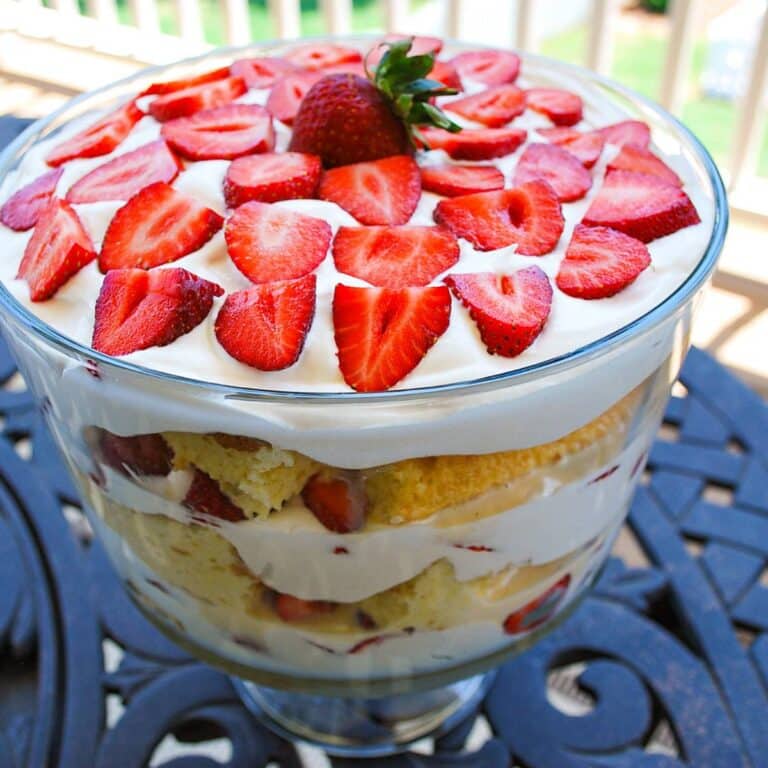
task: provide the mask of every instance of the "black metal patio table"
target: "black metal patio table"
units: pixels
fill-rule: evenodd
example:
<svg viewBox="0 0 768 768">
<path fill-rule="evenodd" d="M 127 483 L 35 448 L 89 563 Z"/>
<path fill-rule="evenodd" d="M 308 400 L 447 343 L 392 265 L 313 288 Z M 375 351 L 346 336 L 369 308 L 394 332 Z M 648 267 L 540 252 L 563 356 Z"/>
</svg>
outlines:
<svg viewBox="0 0 768 768">
<path fill-rule="evenodd" d="M 290 768 L 313 765 L 419 768 L 458 766 L 469 768 L 674 768 L 768 768 L 768 406 L 706 353 L 692 349 L 679 378 L 684 389 L 668 403 L 664 427 L 651 452 L 645 478 L 634 499 L 624 538 L 635 546 L 641 566 L 612 558 L 595 588 L 576 613 L 530 651 L 506 663 L 478 712 L 434 744 L 431 754 L 415 752 L 369 762 L 313 757 L 265 730 L 241 705 L 227 676 L 192 659 L 158 633 L 130 602 L 80 512 L 78 499 L 45 426 L 4 345 L 0 346 L 0 768 L 137 768 L 150 765 L 165 768 Z M 21 130 L 25 121 L 0 117 L 0 147 Z"/>
</svg>

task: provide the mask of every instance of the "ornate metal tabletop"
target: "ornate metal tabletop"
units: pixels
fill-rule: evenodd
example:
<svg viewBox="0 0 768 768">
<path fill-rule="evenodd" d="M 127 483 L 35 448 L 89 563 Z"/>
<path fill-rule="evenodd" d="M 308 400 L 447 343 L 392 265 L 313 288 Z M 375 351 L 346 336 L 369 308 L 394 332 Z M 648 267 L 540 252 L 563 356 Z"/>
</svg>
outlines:
<svg viewBox="0 0 768 768">
<path fill-rule="evenodd" d="M 424 751 L 366 762 L 326 757 L 284 742 L 263 728 L 241 705 L 227 676 L 188 657 L 150 626 L 128 599 L 80 511 L 78 499 L 45 426 L 4 345 L 0 344 L 0 650 L 0 768 L 137 768 L 145 766 L 168 768 L 287 768 L 305 766 L 412 768 L 463 766 L 474 768 L 636 768 L 739 768 L 768 766 L 768 406 L 705 353 L 692 349 L 681 375 L 681 393 L 672 398 L 621 541 L 621 552 L 631 552 L 632 567 L 617 557 L 610 561 L 594 591 L 573 616 L 530 651 L 505 663 L 479 711 Z M 23 121 L 0 119 L 0 146 L 21 129 Z"/>
</svg>

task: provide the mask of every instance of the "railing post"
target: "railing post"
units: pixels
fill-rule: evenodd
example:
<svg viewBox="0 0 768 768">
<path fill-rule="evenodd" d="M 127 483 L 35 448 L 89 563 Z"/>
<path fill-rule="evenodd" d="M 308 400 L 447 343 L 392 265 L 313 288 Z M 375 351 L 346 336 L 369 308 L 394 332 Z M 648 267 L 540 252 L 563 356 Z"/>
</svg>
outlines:
<svg viewBox="0 0 768 768">
<path fill-rule="evenodd" d="M 615 19 L 617 10 L 617 0 L 594 0 L 591 22 L 588 37 L 587 64 L 593 70 L 601 74 L 609 74 L 615 41 Z"/>
<path fill-rule="evenodd" d="M 391 32 L 402 33 L 410 30 L 404 30 L 404 23 L 408 13 L 409 0 L 385 0 L 385 27 L 387 32 Z"/>
<path fill-rule="evenodd" d="M 159 24 L 157 4 L 156 0 L 131 0 L 130 4 L 132 11 L 134 23 L 141 31 L 151 34 L 159 32 Z"/>
<path fill-rule="evenodd" d="M 59 12 L 66 14 L 79 14 L 79 9 L 75 0 L 52 0 L 52 7 Z M 40 5 L 39 1 L 36 5 Z"/>
<path fill-rule="evenodd" d="M 230 45 L 243 45 L 249 43 L 251 39 L 251 34 L 249 10 L 247 0 L 225 0 L 225 21 L 227 40 Z"/>
<path fill-rule="evenodd" d="M 204 33 L 200 9 L 198 0 L 176 0 L 176 9 L 179 25 L 179 34 L 182 39 L 193 42 L 204 42 Z"/>
<path fill-rule="evenodd" d="M 695 26 L 694 19 L 700 0 L 670 0 L 671 27 L 666 54 L 660 101 L 671 113 L 678 114 L 683 104 L 691 60 L 691 51 Z"/>
<path fill-rule="evenodd" d="M 465 9 L 465 4 L 464 0 L 448 0 L 447 19 L 447 32 L 449 36 L 456 39 L 460 39 L 462 34 L 461 30 L 463 23 L 463 13 Z"/>
<path fill-rule="evenodd" d="M 276 37 L 283 39 L 290 38 L 297 38 L 300 34 L 300 10 L 298 0 L 268 0 L 268 4 L 273 22 L 273 27 Z"/>
<path fill-rule="evenodd" d="M 345 34 L 349 32 L 351 28 L 351 24 L 352 4 L 351 0 L 321 0 L 321 7 L 325 20 L 326 30 L 331 34 Z"/>
<path fill-rule="evenodd" d="M 88 12 L 99 21 L 111 24 L 116 24 L 118 19 L 116 6 L 114 0 L 88 0 L 87 3 Z"/>
<path fill-rule="evenodd" d="M 732 149 L 730 161 L 730 179 L 729 185 L 732 190 L 738 185 L 748 168 L 754 167 L 757 159 L 757 152 L 765 121 L 765 114 L 763 106 L 763 99 L 768 83 L 768 9 L 764 12 L 759 37 L 752 58 L 747 86 L 740 101 L 735 129 L 732 140 Z"/>
<path fill-rule="evenodd" d="M 535 5 L 533 0 L 518 0 L 518 5 L 515 35 L 516 46 L 520 49 L 534 52 L 537 46 L 535 24 Z"/>
</svg>

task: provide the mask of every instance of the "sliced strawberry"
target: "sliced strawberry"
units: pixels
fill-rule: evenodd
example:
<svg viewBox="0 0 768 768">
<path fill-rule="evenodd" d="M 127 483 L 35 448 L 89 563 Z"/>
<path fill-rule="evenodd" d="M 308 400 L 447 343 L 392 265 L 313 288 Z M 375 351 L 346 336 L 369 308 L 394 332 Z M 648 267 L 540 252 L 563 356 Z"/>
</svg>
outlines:
<svg viewBox="0 0 768 768">
<path fill-rule="evenodd" d="M 133 100 L 107 115 L 90 127 L 59 144 L 46 157 L 46 163 L 51 166 L 58 166 L 72 159 L 79 158 L 97 157 L 112 152 L 128 135 L 136 123 L 145 115 L 137 106 Z"/>
<path fill-rule="evenodd" d="M 365 523 L 368 501 L 362 478 L 342 475 L 327 478 L 317 473 L 307 482 L 302 491 L 302 499 L 305 505 L 315 516 L 322 525 L 333 532 L 344 534 L 360 529 Z"/>
<path fill-rule="evenodd" d="M 92 342 L 93 348 L 111 356 L 119 356 L 150 347 L 168 345 L 200 324 L 210 312 L 214 297 L 224 293 L 221 287 L 180 268 L 148 270 L 141 269 L 111 269 L 104 279 L 96 302 L 94 330 Z"/>
<path fill-rule="evenodd" d="M 311 87 L 327 73 L 315 71 L 299 72 L 283 76 L 276 81 L 271 90 L 266 103 L 266 108 L 275 118 L 288 125 L 292 124 L 297 114 L 302 100 Z"/>
<path fill-rule="evenodd" d="M 285 53 L 284 58 L 300 68 L 311 70 L 318 70 L 335 65 L 362 61 L 362 54 L 356 49 L 340 45 L 316 43 L 308 43 L 303 45 L 296 46 Z"/>
<path fill-rule="evenodd" d="M 365 55 L 365 62 L 371 72 L 375 69 L 388 49 L 387 43 L 394 43 L 409 39 L 413 40 L 408 56 L 417 56 L 430 53 L 436 56 L 441 51 L 443 46 L 443 42 L 440 38 L 425 36 L 417 36 L 398 34 L 388 34 L 378 43 L 373 46 Z"/>
<path fill-rule="evenodd" d="M 582 111 L 583 107 L 581 97 L 569 91 L 553 88 L 533 88 L 525 92 L 527 104 L 530 109 L 545 115 L 557 126 L 570 126 L 579 122 L 582 118 Z"/>
<path fill-rule="evenodd" d="M 577 158 L 565 149 L 554 144 L 532 143 L 526 147 L 517 164 L 513 182 L 517 186 L 538 178 L 548 182 L 562 202 L 574 201 L 583 198 L 592 186 L 592 178 L 589 172 Z"/>
<path fill-rule="evenodd" d="M 421 187 L 419 169 L 412 157 L 404 155 L 397 155 L 373 161 L 342 166 L 328 170 L 322 175 L 318 193 L 320 198 L 337 204 L 363 224 L 405 224 L 414 211 L 420 199 Z"/>
<path fill-rule="evenodd" d="M 276 280 L 288 280 L 306 275 L 313 271 L 325 258 L 332 236 L 332 229 L 326 221 L 257 201 L 252 201 L 239 206 L 226 222 L 225 235 L 228 252 L 235 266 L 254 283 L 264 283 Z"/>
<path fill-rule="evenodd" d="M 99 166 L 78 180 L 67 192 L 66 199 L 72 203 L 88 203 L 113 200 L 127 200 L 145 187 L 156 182 L 170 183 L 179 173 L 179 162 L 163 140 L 157 140 L 119 156 Z"/>
<path fill-rule="evenodd" d="M 236 60 L 230 67 L 231 76 L 241 77 L 249 88 L 262 89 L 271 87 L 279 77 L 297 71 L 296 65 L 282 58 L 274 57 L 257 57 L 253 58 Z"/>
<path fill-rule="evenodd" d="M 242 363 L 261 370 L 269 371 L 285 369 L 295 363 L 301 352 L 314 316 L 315 304 L 316 279 L 313 274 L 296 279 L 265 283 L 228 295 L 216 319 L 215 332 L 218 341 L 230 355 Z"/>
<path fill-rule="evenodd" d="M 461 165 L 445 164 L 445 165 L 426 167 L 421 167 L 421 177 L 423 189 L 443 196 L 452 197 L 479 192 L 496 190 L 504 188 L 504 176 L 499 169 L 491 165 Z"/>
<path fill-rule="evenodd" d="M 507 274 L 482 273 L 449 275 L 445 280 L 456 296 L 468 309 L 490 354 L 496 354 L 506 357 L 515 357 L 529 347 L 542 331 L 550 314 L 553 292 L 547 275 L 537 266 L 532 266 Z"/>
<path fill-rule="evenodd" d="M 120 436 L 101 429 L 99 437 L 99 452 L 101 460 L 109 466 L 124 474 L 132 474 L 142 476 L 167 476 L 172 468 L 173 451 L 162 436 L 158 433 L 128 436 Z"/>
<path fill-rule="evenodd" d="M 6 226 L 17 231 L 24 231 L 34 227 L 41 213 L 53 197 L 59 180 L 63 172 L 63 168 L 56 168 L 46 172 L 15 192 L 3 205 L 0 209 L 0 221 Z"/>
<path fill-rule="evenodd" d="M 232 502 L 230 498 L 223 493 L 218 483 L 206 473 L 195 467 L 192 481 L 182 503 L 186 507 L 199 513 L 231 522 L 236 522 L 246 519 L 242 509 Z"/>
<path fill-rule="evenodd" d="M 320 158 L 316 155 L 294 152 L 282 152 L 242 157 L 232 162 L 228 168 L 223 185 L 225 201 L 229 207 L 235 208 L 251 200 L 266 202 L 275 202 L 281 200 L 314 197 L 319 182 L 322 169 Z"/>
<path fill-rule="evenodd" d="M 464 129 L 457 133 L 453 133 L 439 128 L 421 128 L 420 132 L 427 144 L 429 149 L 443 149 L 451 158 L 463 160 L 485 160 L 504 156 L 513 152 L 526 140 L 527 132 L 523 129 L 512 127 L 500 128 Z"/>
<path fill-rule="evenodd" d="M 434 80 L 441 83 L 448 88 L 452 88 L 459 92 L 463 90 L 463 85 L 461 79 L 457 70 L 451 63 L 439 60 L 435 60 L 432 70 L 428 73 L 428 79 Z"/>
<path fill-rule="evenodd" d="M 116 212 L 105 233 L 99 258 L 99 266 L 102 271 L 127 267 L 138 267 L 146 269 L 174 261 L 202 247 L 223 226 L 223 217 L 194 199 L 177 191 L 166 183 L 157 182 L 141 190 Z"/>
<path fill-rule="evenodd" d="M 286 594 L 277 594 L 275 597 L 274 607 L 277 614 L 283 621 L 290 622 L 300 621 L 320 615 L 328 614 L 334 610 L 336 605 L 330 601 L 306 600 Z"/>
<path fill-rule="evenodd" d="M 585 299 L 597 299 L 613 296 L 633 282 L 651 262 L 650 254 L 643 242 L 621 232 L 605 227 L 589 227 L 582 224 L 576 227 L 557 274 L 556 283 L 560 290 L 573 297 Z"/>
<path fill-rule="evenodd" d="M 247 89 L 243 80 L 237 76 L 191 86 L 156 98 L 149 104 L 149 112 L 157 121 L 164 122 L 176 118 L 188 116 L 205 109 L 210 109 L 230 103 L 245 93 Z"/>
<path fill-rule="evenodd" d="M 443 40 L 437 37 L 401 34 L 386 34 L 382 42 L 389 43 L 399 42 L 409 39 L 413 41 L 408 56 L 414 56 L 430 53 L 436 55 L 440 53 L 443 47 Z"/>
<path fill-rule="evenodd" d="M 175 92 L 199 85 L 227 78 L 230 74 L 230 68 L 226 67 L 222 67 L 211 71 L 181 79 L 165 82 L 153 83 L 140 94 L 140 96 L 155 95 L 162 95 Z"/>
<path fill-rule="evenodd" d="M 337 285 L 334 293 L 333 306 L 334 332 L 341 372 L 347 384 L 354 389 L 362 392 L 383 391 L 398 383 L 413 370 L 448 327 L 450 315 L 451 303 L 449 291 L 444 287 L 406 288 L 402 289 L 364 288 Z"/>
<path fill-rule="evenodd" d="M 190 160 L 231 159 L 248 154 L 271 151 L 274 147 L 275 137 L 270 114 L 260 105 L 227 104 L 220 107 L 202 110 L 189 117 L 182 117 L 169 121 L 162 126 L 161 134 L 173 149 L 183 157 Z"/>
<path fill-rule="evenodd" d="M 552 128 L 536 128 L 537 132 L 550 143 L 561 146 L 576 157 L 587 168 L 592 168 L 600 157 L 605 143 L 605 137 L 598 131 L 581 132 L 575 129 L 567 127 L 554 127 Z"/>
<path fill-rule="evenodd" d="M 364 63 L 361 60 L 356 62 L 349 62 L 332 65 L 324 68 L 318 72 L 324 76 L 332 74 L 352 74 L 367 79 Z"/>
<path fill-rule="evenodd" d="M 481 251 L 493 250 L 516 244 L 518 253 L 537 256 L 546 254 L 554 249 L 564 228 L 564 221 L 557 195 L 549 184 L 538 179 L 512 189 L 474 194 L 440 201 L 433 212 L 434 220 L 451 230 L 457 237 L 464 238 Z"/>
<path fill-rule="evenodd" d="M 567 574 L 542 594 L 508 616 L 505 620 L 503 626 L 505 633 L 513 635 L 531 631 L 547 622 L 554 614 L 557 608 L 567 593 L 572 578 Z"/>
<path fill-rule="evenodd" d="M 524 92 L 513 85 L 507 84 L 488 88 L 485 91 L 450 102 L 443 106 L 446 110 L 487 126 L 493 128 L 501 127 L 518 115 L 524 112 L 526 103 Z"/>
<path fill-rule="evenodd" d="M 611 227 L 638 239 L 647 242 L 700 222 L 699 215 L 686 193 L 674 184 L 670 184 L 657 176 L 629 171 L 613 170 L 606 175 L 603 185 L 583 218 L 583 223 L 587 225 Z"/>
<path fill-rule="evenodd" d="M 496 50 L 481 50 L 462 53 L 454 57 L 451 62 L 462 77 L 489 85 L 496 85 L 514 82 L 519 74 L 520 66 L 520 60 L 518 56 L 510 51 Z"/>
<path fill-rule="evenodd" d="M 24 278 L 29 285 L 30 299 L 35 302 L 49 299 L 73 276 L 84 266 L 92 261 L 96 256 L 92 242 L 73 208 L 66 201 L 53 197 L 40 213 L 32 235 L 28 242 L 18 269 L 17 278 Z"/>
<path fill-rule="evenodd" d="M 645 122 L 637 120 L 626 120 L 597 129 L 603 136 L 607 144 L 618 146 L 622 146 L 630 143 L 643 148 L 647 148 L 650 143 L 651 134 L 649 126 Z"/>
<path fill-rule="evenodd" d="M 395 289 L 411 286 L 426 286 L 440 274 L 455 264 L 459 258 L 459 246 L 453 234 L 441 227 L 417 226 L 342 227 L 338 231 L 333 243 L 333 258 L 338 270 L 366 281 L 376 286 Z"/>
<path fill-rule="evenodd" d="M 631 144 L 624 144 L 618 154 L 607 164 L 607 171 L 618 170 L 623 170 L 639 172 L 657 176 L 669 183 L 679 187 L 683 186 L 681 179 L 671 168 L 652 152 L 639 146 Z"/>
</svg>

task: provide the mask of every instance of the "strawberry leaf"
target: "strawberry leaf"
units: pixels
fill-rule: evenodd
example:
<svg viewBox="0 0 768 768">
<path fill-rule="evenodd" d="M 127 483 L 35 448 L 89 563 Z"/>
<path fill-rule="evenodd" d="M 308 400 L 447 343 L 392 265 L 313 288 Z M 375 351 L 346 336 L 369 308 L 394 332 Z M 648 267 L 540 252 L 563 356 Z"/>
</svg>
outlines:
<svg viewBox="0 0 768 768">
<path fill-rule="evenodd" d="M 389 102 L 394 112 L 405 124 L 412 142 L 420 138 L 417 126 L 436 126 L 452 132 L 461 131 L 461 126 L 451 120 L 441 109 L 430 102 L 436 96 L 456 94 L 456 90 L 428 77 L 435 63 L 435 55 L 431 53 L 409 56 L 413 41 L 412 37 L 400 41 L 384 44 L 387 48 L 373 74 L 369 71 L 366 63 L 366 72 L 368 76 Z"/>
</svg>

